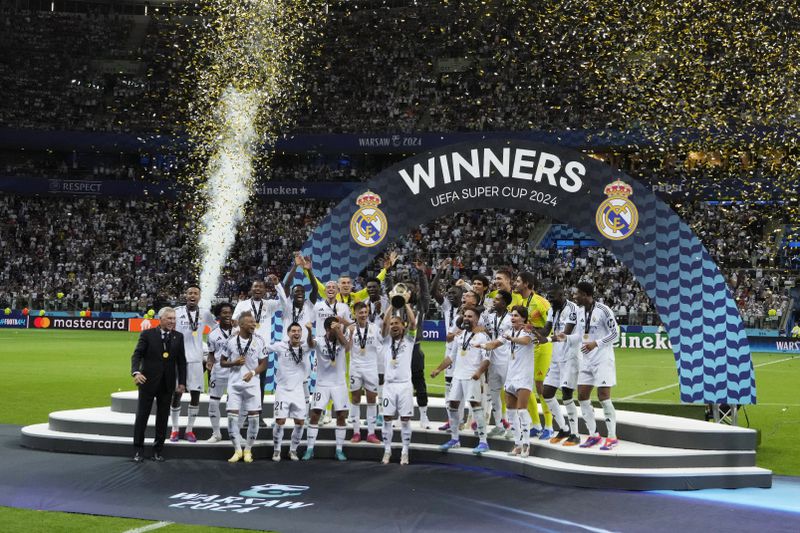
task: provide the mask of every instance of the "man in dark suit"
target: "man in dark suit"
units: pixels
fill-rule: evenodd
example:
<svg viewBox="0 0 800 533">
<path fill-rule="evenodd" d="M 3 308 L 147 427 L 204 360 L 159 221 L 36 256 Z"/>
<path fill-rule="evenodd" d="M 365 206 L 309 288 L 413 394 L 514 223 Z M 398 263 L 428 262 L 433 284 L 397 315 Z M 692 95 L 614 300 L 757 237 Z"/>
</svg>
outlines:
<svg viewBox="0 0 800 533">
<path fill-rule="evenodd" d="M 145 433 L 154 398 L 157 404 L 155 434 L 152 460 L 159 462 L 165 461 L 162 452 L 167 430 L 171 397 L 175 391 L 184 393 L 186 385 L 186 364 L 183 335 L 175 330 L 176 320 L 175 310 L 169 307 L 164 307 L 159 311 L 160 327 L 147 330 L 142 332 L 131 359 L 132 363 L 131 373 L 139 392 L 134 431 L 135 462 L 139 463 L 143 461 L 143 453 Z"/>
</svg>

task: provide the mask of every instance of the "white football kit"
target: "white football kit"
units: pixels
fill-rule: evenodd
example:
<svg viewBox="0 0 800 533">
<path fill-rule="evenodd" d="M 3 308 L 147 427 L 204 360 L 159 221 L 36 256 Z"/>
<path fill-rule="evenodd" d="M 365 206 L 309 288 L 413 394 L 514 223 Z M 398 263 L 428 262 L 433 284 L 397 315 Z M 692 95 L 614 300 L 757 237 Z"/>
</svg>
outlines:
<svg viewBox="0 0 800 533">
<path fill-rule="evenodd" d="M 307 323 L 314 323 L 315 319 L 314 305 L 307 299 L 304 302 L 302 307 L 296 307 L 294 303 L 294 299 L 291 295 L 287 295 L 282 285 L 278 285 L 277 290 L 280 303 L 282 327 L 282 339 L 288 338 L 287 334 L 289 326 L 293 323 L 300 324 L 302 333 L 301 336 L 302 343 L 305 344 L 308 336 Z"/>
<path fill-rule="evenodd" d="M 374 325 L 379 333 L 382 332 L 383 324 L 383 314 L 390 304 L 387 296 L 381 295 L 378 301 L 374 302 L 368 299 L 363 302 L 368 306 L 369 312 L 368 319 L 370 323 Z M 376 350 L 376 359 L 379 376 L 385 373 L 384 360 L 381 350 Z"/>
<path fill-rule="evenodd" d="M 210 374 L 209 381 L 209 396 L 219 398 L 226 392 L 230 373 L 229 368 L 223 368 L 220 363 L 222 356 L 226 354 L 226 345 L 230 337 L 238 335 L 238 329 L 224 330 L 218 326 L 209 334 L 207 343 L 209 352 L 214 354 L 215 362 Z"/>
<path fill-rule="evenodd" d="M 557 310 L 552 306 L 548 311 L 546 321 L 552 324 L 552 336 L 564 332 L 570 323 L 574 326 L 571 334 L 562 342 L 553 342 L 551 363 L 543 384 L 558 388 L 564 387 L 575 390 L 581 363 L 580 347 L 585 319 L 578 311 L 583 309 L 567 299 L 562 308 Z"/>
<path fill-rule="evenodd" d="M 589 385 L 597 387 L 610 387 L 616 385 L 615 357 L 613 345 L 620 333 L 613 312 L 605 305 L 599 302 L 595 302 L 588 308 L 579 310 L 579 314 L 583 314 L 586 321 L 582 327 L 582 343 L 593 341 L 597 342 L 597 347 L 588 353 L 583 354 L 583 360 L 578 379 L 578 385 Z"/>
<path fill-rule="evenodd" d="M 323 299 L 318 301 L 313 307 L 315 322 L 315 335 L 319 337 L 325 335 L 324 323 L 326 319 L 333 316 L 337 316 L 343 321 L 348 323 L 352 321 L 351 316 L 350 309 L 348 305 L 344 303 L 336 301 L 330 303 Z"/>
<path fill-rule="evenodd" d="M 317 377 L 315 390 L 313 396 L 313 409 L 324 411 L 329 401 L 333 400 L 334 411 L 349 410 L 348 393 L 345 378 L 347 364 L 344 347 L 336 340 L 332 341 L 328 340 L 325 335 L 315 336 L 315 346 Z M 344 308 L 344 304 L 339 304 Z"/>
<path fill-rule="evenodd" d="M 383 338 L 382 352 L 385 368 L 382 406 L 384 415 L 392 417 L 399 417 L 404 418 L 413 416 L 414 407 L 413 394 L 413 387 L 411 379 L 411 364 L 415 341 L 416 331 L 408 331 L 397 340 L 392 339 L 391 334 Z"/>
<path fill-rule="evenodd" d="M 267 352 L 275 352 L 275 392 L 274 415 L 276 419 L 290 418 L 295 419 L 305 419 L 307 412 L 303 383 L 310 370 L 310 347 L 302 341 L 299 346 L 291 346 L 289 339 L 267 345 Z"/>
<path fill-rule="evenodd" d="M 268 351 L 264 339 L 257 334 L 253 334 L 250 339 L 244 339 L 237 335 L 230 337 L 225 345 L 225 358 L 230 361 L 235 361 L 244 355 L 245 363 L 240 366 L 229 367 L 227 411 L 260 411 L 263 393 L 257 373 L 248 381 L 244 381 L 244 376 L 249 372 L 255 372 L 261 361 L 267 357 Z"/>
<path fill-rule="evenodd" d="M 191 391 L 200 392 L 204 391 L 204 367 L 203 332 L 206 326 L 213 329 L 216 325 L 216 319 L 210 311 L 197 308 L 190 312 L 185 305 L 175 308 L 176 316 L 176 331 L 183 334 L 187 366 L 186 388 L 187 392 Z"/>
<path fill-rule="evenodd" d="M 505 340 L 509 347 L 509 362 L 504 389 L 509 393 L 516 396 L 519 390 L 534 391 L 534 350 L 536 345 L 532 334 L 525 331 L 524 327 L 517 330 L 512 328 L 509 333 L 513 338 L 522 337 L 528 337 L 533 341 L 526 345 L 515 343 Z"/>
<path fill-rule="evenodd" d="M 257 323 L 257 328 L 255 333 L 261 336 L 266 342 L 270 342 L 273 336 L 272 325 L 272 320 L 274 315 L 280 308 L 280 301 L 277 299 L 262 299 L 257 301 L 252 299 L 247 299 L 237 303 L 232 316 L 233 320 L 237 321 L 242 313 L 246 311 L 250 311 Z"/>
<path fill-rule="evenodd" d="M 363 329 L 357 322 L 349 334 L 352 341 L 350 352 L 350 358 L 349 387 L 350 391 L 358 391 L 362 389 L 372 392 L 377 392 L 378 382 L 378 357 L 382 354 L 383 338 L 379 329 L 368 321 Z"/>
<path fill-rule="evenodd" d="M 457 328 L 456 321 L 459 315 L 457 308 L 445 297 L 440 306 L 445 323 L 445 341 L 447 334 L 454 332 Z M 453 341 L 446 341 L 445 346 L 445 357 L 449 356 L 452 352 L 452 348 L 456 343 Z M 445 378 L 452 378 L 454 365 L 450 364 L 444 371 Z"/>
<path fill-rule="evenodd" d="M 481 382 L 472 378 L 484 361 L 489 360 L 489 355 L 486 350 L 473 346 L 477 344 L 484 344 L 490 340 L 485 333 L 476 333 L 463 331 L 454 339 L 455 347 L 453 380 L 448 401 L 457 402 L 465 401 L 472 402 L 481 402 Z"/>
<path fill-rule="evenodd" d="M 487 372 L 487 382 L 490 390 L 499 391 L 503 388 L 506 378 L 510 354 L 510 346 L 506 342 L 489 352 L 491 365 Z M 491 340 L 503 340 L 505 334 L 512 330 L 511 318 L 509 313 L 505 309 L 502 313 L 490 312 L 484 318 L 483 324 L 487 331 Z"/>
</svg>

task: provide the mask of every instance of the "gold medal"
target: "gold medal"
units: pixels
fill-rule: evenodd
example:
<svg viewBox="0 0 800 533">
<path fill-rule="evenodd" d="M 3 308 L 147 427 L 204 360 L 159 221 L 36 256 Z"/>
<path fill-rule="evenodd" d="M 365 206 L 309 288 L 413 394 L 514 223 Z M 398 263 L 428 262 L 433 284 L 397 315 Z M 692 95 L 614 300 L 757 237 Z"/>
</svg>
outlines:
<svg viewBox="0 0 800 533">
<path fill-rule="evenodd" d="M 460 355 L 462 356 L 466 356 L 467 352 L 465 349 L 461 349 L 460 351 Z"/>
<path fill-rule="evenodd" d="M 589 335 L 590 334 L 586 333 L 583 335 L 583 339 L 588 341 L 589 339 Z"/>
<path fill-rule="evenodd" d="M 393 367 L 397 367 L 399 363 L 398 360 L 394 359 L 392 359 L 391 362 Z"/>
<path fill-rule="evenodd" d="M 366 353 L 366 349 L 364 348 L 360 348 L 360 354 L 363 355 Z"/>
<path fill-rule="evenodd" d="M 192 334 L 193 337 L 196 337 L 197 335 L 197 331 L 193 331 Z"/>
<path fill-rule="evenodd" d="M 335 366 L 336 364 L 336 360 L 334 359 L 332 359 L 330 364 L 332 365 L 330 366 Z"/>
<path fill-rule="evenodd" d="M 162 357 L 165 359 L 169 357 L 169 352 L 165 351 L 164 353 L 163 351 Z"/>
</svg>

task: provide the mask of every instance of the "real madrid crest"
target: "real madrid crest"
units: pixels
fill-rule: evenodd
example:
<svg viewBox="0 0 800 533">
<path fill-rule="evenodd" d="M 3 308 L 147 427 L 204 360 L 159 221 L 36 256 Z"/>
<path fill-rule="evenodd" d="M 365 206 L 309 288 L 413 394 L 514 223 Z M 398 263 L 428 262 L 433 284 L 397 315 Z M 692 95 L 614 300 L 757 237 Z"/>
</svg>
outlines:
<svg viewBox="0 0 800 533">
<path fill-rule="evenodd" d="M 609 197 L 598 206 L 596 214 L 596 224 L 601 233 L 610 240 L 621 240 L 631 236 L 638 224 L 638 210 L 632 201 L 627 198 L 633 194 L 633 187 L 620 180 L 616 180 L 605 187 L 604 193 Z"/>
<path fill-rule="evenodd" d="M 360 208 L 355 213 L 351 219 L 350 228 L 352 238 L 360 245 L 366 247 L 373 247 L 380 243 L 386 235 L 388 227 L 386 216 L 377 206 L 382 202 L 380 196 L 368 190 L 357 198 L 356 202 Z"/>
</svg>

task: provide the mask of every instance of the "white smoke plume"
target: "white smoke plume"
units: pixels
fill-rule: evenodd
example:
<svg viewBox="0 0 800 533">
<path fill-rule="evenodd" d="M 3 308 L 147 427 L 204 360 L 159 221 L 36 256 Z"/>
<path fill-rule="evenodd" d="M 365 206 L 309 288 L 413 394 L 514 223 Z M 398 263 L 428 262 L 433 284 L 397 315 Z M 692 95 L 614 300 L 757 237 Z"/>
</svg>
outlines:
<svg viewBox="0 0 800 533">
<path fill-rule="evenodd" d="M 253 158 L 258 138 L 255 122 L 260 100 L 256 91 L 242 92 L 229 86 L 224 92 L 219 103 L 218 116 L 221 122 L 216 146 L 209 162 L 205 192 L 207 196 L 207 210 L 202 222 L 202 231 L 199 241 L 201 256 L 200 288 L 201 292 L 200 308 L 209 308 L 217 290 L 223 267 L 236 238 L 237 228 L 244 215 L 244 207 L 250 195 L 252 184 Z"/>
</svg>

